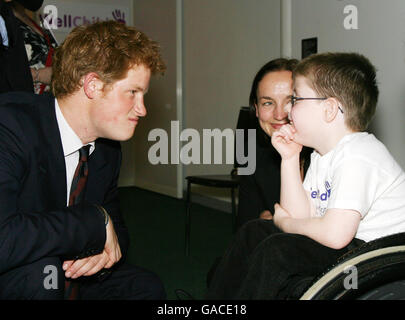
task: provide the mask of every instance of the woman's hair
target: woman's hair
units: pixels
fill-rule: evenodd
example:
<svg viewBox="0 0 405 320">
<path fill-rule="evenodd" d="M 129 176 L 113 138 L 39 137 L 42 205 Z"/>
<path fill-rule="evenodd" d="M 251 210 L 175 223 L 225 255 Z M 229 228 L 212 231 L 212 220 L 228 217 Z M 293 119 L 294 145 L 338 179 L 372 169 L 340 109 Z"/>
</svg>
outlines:
<svg viewBox="0 0 405 320">
<path fill-rule="evenodd" d="M 279 58 L 270 61 L 263 66 L 261 68 L 257 73 L 253 81 L 250 93 L 249 100 L 249 105 L 251 110 L 254 111 L 257 103 L 257 92 L 259 84 L 265 75 L 271 72 L 282 71 L 289 71 L 293 72 L 294 68 L 298 64 L 298 60 L 292 59 Z"/>
<path fill-rule="evenodd" d="M 74 29 L 67 37 L 61 46 L 56 49 L 53 59 L 52 81 L 51 83 L 54 96 L 60 98 L 70 95 L 76 91 L 82 86 L 81 81 L 82 77 L 91 72 L 95 72 L 106 85 L 110 85 L 119 80 L 125 78 L 129 69 L 136 65 L 143 65 L 153 73 L 163 73 L 165 69 L 165 65 L 162 59 L 158 44 L 150 39 L 143 33 L 133 27 L 130 27 L 118 22 L 110 20 L 110 21 L 99 22 L 86 26 L 81 26 Z"/>
<path fill-rule="evenodd" d="M 349 128 L 355 131 L 365 131 L 374 116 L 379 94 L 376 78 L 376 69 L 366 57 L 357 53 L 322 53 L 309 56 L 300 62 L 294 71 L 293 78 L 300 76 L 305 77 L 309 86 L 315 91 L 318 96 L 328 98 L 332 97 L 337 99 L 343 106 L 346 124 Z"/>
</svg>

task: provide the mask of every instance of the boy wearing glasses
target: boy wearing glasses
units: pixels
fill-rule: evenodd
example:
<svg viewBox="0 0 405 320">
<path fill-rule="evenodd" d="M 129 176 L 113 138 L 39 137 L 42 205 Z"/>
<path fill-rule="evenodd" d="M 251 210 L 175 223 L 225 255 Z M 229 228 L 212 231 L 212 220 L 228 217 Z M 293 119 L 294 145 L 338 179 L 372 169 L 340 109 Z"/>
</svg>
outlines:
<svg viewBox="0 0 405 320">
<path fill-rule="evenodd" d="M 266 299 L 299 298 L 290 294 L 300 281 L 308 281 L 334 262 L 343 254 L 361 244 L 378 238 L 405 231 L 405 174 L 382 143 L 366 130 L 375 112 L 378 96 L 375 67 L 364 56 L 352 53 L 326 53 L 311 56 L 300 62 L 294 71 L 294 94 L 288 107 L 290 122 L 272 135 L 272 143 L 281 155 L 281 178 L 280 205 L 276 204 L 273 221 L 256 221 L 246 224 L 237 235 L 227 254 L 222 260 L 209 291 L 209 298 Z M 300 179 L 299 156 L 303 145 L 313 148 L 311 162 L 303 184 Z M 230 269 L 239 263 L 236 271 Z"/>
</svg>

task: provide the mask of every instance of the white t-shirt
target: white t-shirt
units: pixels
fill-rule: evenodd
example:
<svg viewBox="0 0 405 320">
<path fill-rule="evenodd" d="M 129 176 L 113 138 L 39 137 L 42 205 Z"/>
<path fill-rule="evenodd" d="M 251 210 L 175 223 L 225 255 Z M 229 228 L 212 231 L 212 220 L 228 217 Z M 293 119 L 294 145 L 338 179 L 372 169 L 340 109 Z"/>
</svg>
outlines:
<svg viewBox="0 0 405 320">
<path fill-rule="evenodd" d="M 317 217 L 323 216 L 328 209 L 344 209 L 358 211 L 361 215 L 361 221 L 355 237 L 365 241 L 370 241 L 385 236 L 405 231 L 405 174 L 384 145 L 371 134 L 364 132 L 360 132 L 345 136 L 334 149 L 322 156 L 314 150 L 311 156 L 311 162 L 304 180 L 304 188 L 310 192 L 312 201 L 315 205 Z"/>
</svg>

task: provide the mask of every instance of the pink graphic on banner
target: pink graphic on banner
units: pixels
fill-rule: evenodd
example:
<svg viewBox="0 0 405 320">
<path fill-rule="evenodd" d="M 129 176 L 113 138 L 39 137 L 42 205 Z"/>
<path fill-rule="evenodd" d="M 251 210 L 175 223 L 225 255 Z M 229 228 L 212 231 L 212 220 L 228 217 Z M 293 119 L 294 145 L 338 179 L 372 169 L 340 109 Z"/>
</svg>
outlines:
<svg viewBox="0 0 405 320">
<path fill-rule="evenodd" d="M 114 10 L 112 13 L 113 16 L 115 20 L 121 23 L 126 24 L 125 17 L 125 13 L 120 11 L 121 10 Z"/>
</svg>

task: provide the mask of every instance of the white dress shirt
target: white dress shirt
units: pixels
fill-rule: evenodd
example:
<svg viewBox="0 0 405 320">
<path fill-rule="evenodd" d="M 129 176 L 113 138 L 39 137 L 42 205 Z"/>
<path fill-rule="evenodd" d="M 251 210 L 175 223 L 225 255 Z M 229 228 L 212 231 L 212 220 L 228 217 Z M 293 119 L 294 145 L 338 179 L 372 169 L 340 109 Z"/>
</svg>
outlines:
<svg viewBox="0 0 405 320">
<path fill-rule="evenodd" d="M 4 46 L 8 46 L 8 37 L 7 30 L 4 19 L 3 19 L 1 15 L 0 16 L 0 32 L 2 40 Z"/>
<path fill-rule="evenodd" d="M 65 161 L 66 169 L 67 195 L 67 207 L 69 204 L 69 198 L 71 185 L 73 178 L 75 170 L 79 162 L 79 150 L 84 146 L 81 140 L 69 125 L 62 113 L 59 106 L 57 99 L 55 99 L 55 107 L 56 117 L 59 128 Z M 90 146 L 89 156 L 95 149 L 95 141 L 88 143 Z"/>
</svg>

